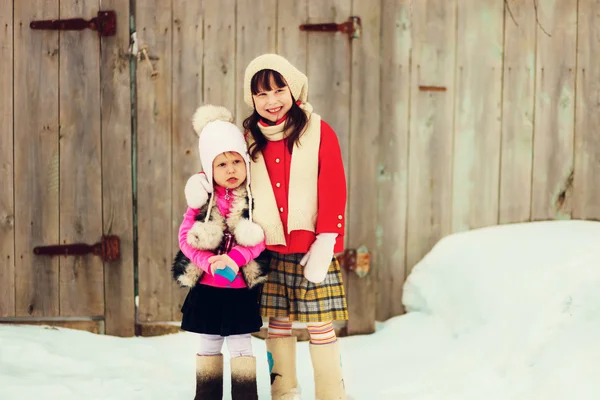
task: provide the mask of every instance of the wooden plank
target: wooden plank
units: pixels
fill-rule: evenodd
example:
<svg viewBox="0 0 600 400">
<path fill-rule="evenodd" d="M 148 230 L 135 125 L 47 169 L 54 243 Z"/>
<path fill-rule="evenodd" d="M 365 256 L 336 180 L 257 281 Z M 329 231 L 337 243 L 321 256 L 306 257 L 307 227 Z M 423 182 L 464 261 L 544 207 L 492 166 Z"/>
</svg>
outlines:
<svg viewBox="0 0 600 400">
<path fill-rule="evenodd" d="M 56 18 L 59 13 L 58 0 L 34 0 L 27 2 L 14 2 L 14 135 L 19 138 L 14 144 L 15 208 L 15 245 L 16 267 L 15 273 L 16 295 L 16 316 L 56 316 L 59 312 L 59 288 L 58 259 L 33 255 L 33 247 L 59 243 L 59 210 L 58 131 L 59 127 L 58 108 L 58 91 L 59 53 L 57 32 L 30 30 L 29 23 L 33 20 Z"/>
<path fill-rule="evenodd" d="M 191 126 L 191 118 L 197 107 L 202 103 L 203 91 L 203 27 L 202 2 L 190 2 L 183 0 L 173 0 L 173 48 L 172 59 L 173 65 L 172 138 L 172 175 L 171 179 L 172 187 L 172 255 L 171 260 L 179 249 L 178 242 L 178 232 L 186 206 L 184 191 L 185 184 L 190 176 L 199 171 L 198 139 Z M 172 291 L 172 315 L 170 320 L 181 320 L 180 310 L 186 295 L 188 291 L 180 288 L 178 284 L 171 279 Z M 216 64 L 212 59 L 208 64 Z"/>
<path fill-rule="evenodd" d="M 163 323 L 157 322 L 155 323 L 140 323 L 136 324 L 136 336 L 147 337 L 152 337 L 178 333 L 182 332 L 179 324 L 165 322 Z"/>
<path fill-rule="evenodd" d="M 574 136 L 575 78 L 577 19 L 577 0 L 538 0 L 538 15 L 540 26 L 537 35 L 536 100 L 535 109 L 534 146 L 532 197 L 532 220 L 540 220 L 570 218 L 572 209 L 572 199 Z"/>
<path fill-rule="evenodd" d="M 455 103 L 455 116 L 452 213 L 452 232 L 468 230 L 498 224 L 498 212 L 500 167 L 501 121 L 503 28 L 503 2 L 496 0 L 458 0 L 457 62 Z"/>
<path fill-rule="evenodd" d="M 314 109 L 333 129 L 337 134 L 342 154 L 347 184 L 349 183 L 350 129 L 350 113 L 351 45 L 346 35 L 340 33 L 334 34 L 325 34 L 316 32 L 307 33 L 307 54 L 311 55 L 305 60 L 306 66 L 306 73 L 309 83 L 308 98 Z M 341 24 L 352 12 L 351 0 L 329 0 L 325 2 L 318 0 L 308 0 L 308 23 L 326 23 L 335 21 Z M 347 248 L 349 224 L 348 201 L 346 207 L 345 244 Z M 346 294 L 348 290 L 348 278 L 346 269 L 342 269 L 342 272 Z"/>
<path fill-rule="evenodd" d="M 0 72 L 0 128 L 0 132 L 4 132 L 0 136 L 0 168 L 0 317 L 15 316 L 15 261 L 14 198 L 13 119 L 13 19 L 12 12 L 0 15 L 0 58 L 4 66 Z M 12 0 L 0 0 L 0 9 L 12 11 Z"/>
<path fill-rule="evenodd" d="M 426 0 L 412 3 L 412 48 L 409 153 L 408 225 L 406 250 L 407 254 L 407 277 L 415 264 L 435 245 L 440 238 L 451 232 L 452 162 L 454 91 L 456 0 Z M 440 87 L 446 91 L 420 90 L 419 86 Z"/>
<path fill-rule="evenodd" d="M 236 124 L 240 127 L 244 119 L 253 111 L 244 101 L 243 87 L 244 77 L 244 73 L 247 66 L 255 57 L 265 53 L 272 53 L 276 51 L 276 46 L 277 0 L 263 0 L 259 2 L 252 0 L 237 0 L 236 55 L 236 88 L 235 93 L 236 107 L 233 111 L 236 118 Z"/>
<path fill-rule="evenodd" d="M 308 22 L 308 0 L 279 0 L 277 14 L 277 53 L 289 60 L 294 66 L 304 73 L 307 73 L 307 49 L 308 41 L 307 33 L 300 31 L 299 26 Z M 312 86 L 309 84 L 309 96 L 312 91 Z"/>
<path fill-rule="evenodd" d="M 348 39 L 347 35 L 339 33 L 334 34 L 328 33 L 312 32 L 307 34 L 308 44 L 306 73 L 309 80 L 309 102 L 313 105 L 314 109 L 325 121 L 329 123 L 336 133 L 341 147 L 347 182 L 349 178 L 350 134 L 350 119 L 351 43 Z M 333 22 L 340 23 L 345 22 L 352 12 L 352 5 L 350 0 L 308 0 L 308 23 L 324 23 Z M 346 236 L 350 225 L 346 223 Z"/>
<path fill-rule="evenodd" d="M 135 324 L 133 237 L 132 173 L 131 138 L 131 90 L 130 65 L 128 52 L 129 42 L 129 2 L 122 0 L 102 0 L 103 9 L 114 9 L 117 14 L 117 36 L 101 38 L 101 58 L 100 62 L 102 125 L 102 176 L 103 233 L 120 236 L 120 261 L 104 264 L 104 286 L 106 334 L 118 336 L 133 336 Z"/>
<path fill-rule="evenodd" d="M 366 246 L 371 252 L 371 264 L 376 268 L 378 264 L 378 254 L 373 252 L 377 245 L 376 233 L 377 207 L 377 182 L 373 177 L 377 176 L 378 160 L 378 140 L 380 136 L 380 40 L 381 8 L 380 3 L 370 3 L 354 0 L 352 9 L 353 14 L 362 17 L 362 37 L 352 43 L 352 52 L 350 142 L 349 219 L 348 247 L 355 248 Z M 375 276 L 371 274 L 361 278 L 354 273 L 348 273 L 348 301 L 349 319 L 347 325 L 348 335 L 373 333 L 375 329 L 376 294 Z"/>
<path fill-rule="evenodd" d="M 377 176 L 378 196 L 377 254 L 377 320 L 382 321 L 404 312 L 402 298 L 406 267 L 406 237 L 408 186 L 408 153 L 410 82 L 410 51 L 411 47 L 410 20 L 410 0 L 383 0 L 382 19 L 381 111 L 381 129 L 379 142 L 378 171 Z"/>
<path fill-rule="evenodd" d="M 505 30 L 504 41 L 503 91 L 502 110 L 502 133 L 500 182 L 499 219 L 500 224 L 523 222 L 530 220 L 531 204 L 531 187 L 533 155 L 533 132 L 535 81 L 535 48 L 537 27 L 535 17 L 535 8 L 533 2 L 516 0 L 508 0 L 504 23 Z"/>
<path fill-rule="evenodd" d="M 60 32 L 59 100 L 60 208 L 59 215 L 60 243 L 94 243 L 100 240 L 102 233 L 102 183 L 101 156 L 99 63 L 98 35 L 93 30 Z M 91 255 L 59 258 L 60 275 L 60 316 L 72 316 L 102 315 L 104 311 L 104 276 L 101 258 Z M 60 0 L 60 18 L 75 18 L 83 16 L 90 18 L 97 13 L 98 4 L 73 0 Z"/>
<path fill-rule="evenodd" d="M 151 78 L 151 69 L 146 61 L 137 63 L 137 175 L 138 257 L 138 276 L 139 298 L 138 320 L 142 322 L 167 321 L 172 318 L 172 290 L 170 268 L 172 257 L 172 203 L 171 184 L 172 140 L 171 132 L 172 104 L 172 32 L 171 1 L 152 0 L 136 3 L 137 38 L 140 46 L 148 46 L 149 56 L 157 59 L 153 60 L 154 69 L 159 73 L 155 79 Z"/>
<path fill-rule="evenodd" d="M 600 54 L 600 0 L 579 0 L 579 26 L 577 58 L 578 62 L 577 77 L 577 94 L 575 144 L 575 163 L 573 189 L 573 217 L 579 219 L 587 219 L 600 220 L 600 187 L 597 182 L 600 175 L 600 135 L 598 131 L 600 124 L 600 66 L 598 62 L 598 54 Z"/>
<path fill-rule="evenodd" d="M 218 2 L 210 1 L 204 2 L 204 57 L 207 61 L 204 65 L 204 103 L 221 105 L 234 112 L 236 104 L 235 91 L 237 75 L 235 71 L 236 59 L 236 17 L 235 10 L 236 0 L 223 0 Z M 197 149 L 194 154 L 196 158 L 195 163 L 200 169 Z M 240 86 L 243 81 L 239 81 Z M 241 91 L 239 96 L 243 96 Z"/>
<path fill-rule="evenodd" d="M 91 333 L 100 334 L 104 334 L 105 332 L 104 321 L 100 320 L 46 320 L 48 321 L 40 320 L 32 320 L 10 321 L 4 321 L 0 320 L 0 324 L 21 325 L 29 325 L 42 326 L 46 329 L 52 329 L 56 330 L 59 328 L 71 329 L 87 331 Z"/>
</svg>

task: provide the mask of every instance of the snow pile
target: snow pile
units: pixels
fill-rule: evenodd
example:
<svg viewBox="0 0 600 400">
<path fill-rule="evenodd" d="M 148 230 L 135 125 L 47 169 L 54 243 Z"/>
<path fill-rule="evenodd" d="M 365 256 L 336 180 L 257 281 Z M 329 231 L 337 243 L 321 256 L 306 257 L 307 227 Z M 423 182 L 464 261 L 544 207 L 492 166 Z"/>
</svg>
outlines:
<svg viewBox="0 0 600 400">
<path fill-rule="evenodd" d="M 415 267 L 405 286 L 404 302 L 410 313 L 379 324 L 376 334 L 340 339 L 346 387 L 351 400 L 600 400 L 600 222 L 558 221 L 494 227 L 453 235 L 444 239 Z M 197 345 L 195 335 L 186 333 L 154 338 L 119 338 L 95 335 L 85 332 L 28 327 L 0 326 L 0 399 L 145 399 L 191 399 L 195 393 L 194 353 Z M 308 345 L 305 341 L 297 347 L 298 376 L 303 400 L 315 399 Z M 253 339 L 258 371 L 259 399 L 269 399 L 269 379 L 264 340 Z M 230 391 L 228 372 L 225 378 L 225 392 Z M 225 371 L 229 370 L 228 354 L 225 347 Z"/>
<path fill-rule="evenodd" d="M 445 238 L 416 266 L 405 285 L 404 302 L 411 318 L 419 315 L 443 322 L 450 340 L 426 372 L 422 370 L 414 374 L 423 381 L 420 387 L 434 385 L 431 390 L 420 390 L 412 399 L 600 399 L 600 235 L 600 223 L 579 221 L 555 221 L 512 225 L 488 228 L 453 235 Z"/>
</svg>

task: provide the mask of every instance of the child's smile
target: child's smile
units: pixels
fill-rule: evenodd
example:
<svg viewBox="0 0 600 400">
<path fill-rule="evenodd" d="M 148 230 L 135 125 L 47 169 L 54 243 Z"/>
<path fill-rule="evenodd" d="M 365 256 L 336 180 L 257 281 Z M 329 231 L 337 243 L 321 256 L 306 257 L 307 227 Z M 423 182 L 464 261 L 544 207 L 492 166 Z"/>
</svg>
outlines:
<svg viewBox="0 0 600 400">
<path fill-rule="evenodd" d="M 273 80 L 271 83 L 272 90 L 262 89 L 256 94 L 253 97 L 255 108 L 259 115 L 266 120 L 273 122 L 277 122 L 287 114 L 291 108 L 293 104 L 291 93 L 288 86 L 281 87 L 277 87 Z"/>
<path fill-rule="evenodd" d="M 277 107 L 275 108 L 267 109 L 268 112 L 275 114 L 281 110 L 283 108 L 281 107 Z"/>
</svg>

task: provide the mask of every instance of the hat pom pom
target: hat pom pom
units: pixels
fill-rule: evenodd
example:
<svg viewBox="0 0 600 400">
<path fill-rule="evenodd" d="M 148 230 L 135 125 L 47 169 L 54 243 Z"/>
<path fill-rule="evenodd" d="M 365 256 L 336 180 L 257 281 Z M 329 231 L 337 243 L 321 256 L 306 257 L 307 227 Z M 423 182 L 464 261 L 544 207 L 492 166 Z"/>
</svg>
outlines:
<svg viewBox="0 0 600 400">
<path fill-rule="evenodd" d="M 220 106 L 208 105 L 204 105 L 199 107 L 196 111 L 193 116 L 192 123 L 194 129 L 197 135 L 199 135 L 207 124 L 214 121 L 218 121 L 233 122 L 233 117 L 231 113 L 227 108 Z"/>
<path fill-rule="evenodd" d="M 306 102 L 299 104 L 299 108 L 306 112 L 304 113 L 310 114 L 313 112 L 313 108 L 311 104 L 307 102 Z"/>
</svg>

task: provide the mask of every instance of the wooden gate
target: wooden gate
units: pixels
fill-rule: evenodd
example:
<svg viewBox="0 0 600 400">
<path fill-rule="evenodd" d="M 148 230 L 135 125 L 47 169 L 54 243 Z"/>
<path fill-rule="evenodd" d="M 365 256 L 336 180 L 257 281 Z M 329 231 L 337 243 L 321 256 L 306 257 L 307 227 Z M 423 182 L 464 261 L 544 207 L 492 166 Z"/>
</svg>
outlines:
<svg viewBox="0 0 600 400">
<path fill-rule="evenodd" d="M 120 335 L 134 333 L 134 264 L 138 267 L 139 306 L 137 320 L 142 328 L 176 323 L 185 292 L 173 283 L 168 269 L 177 247 L 177 232 L 185 207 L 183 188 L 188 177 L 200 168 L 196 138 L 189 119 L 199 104 L 222 104 L 234 112 L 238 125 L 248 113 L 241 88 L 245 66 L 253 57 L 266 52 L 280 52 L 309 76 L 309 101 L 339 135 L 349 186 L 346 245 L 350 250 L 365 246 L 371 252 L 372 274 L 362 279 L 352 272 L 345 274 L 350 311 L 347 333 L 372 332 L 374 316 L 381 321 L 402 313 L 402 289 L 407 274 L 439 239 L 450 233 L 497 224 L 560 218 L 600 219 L 600 191 L 595 183 L 600 169 L 600 142 L 597 135 L 600 69 L 593 59 L 598 53 L 598 0 L 479 0 L 384 0 L 378 3 L 356 0 L 110 0 L 80 2 L 75 0 L 0 0 L 0 321 L 46 321 L 73 326 Z M 121 262 L 103 264 L 97 257 L 45 258 L 32 255 L 33 246 L 75 242 L 96 243 L 104 233 L 121 237 Z M 99 9 L 118 11 L 117 37 L 99 38 L 93 31 L 67 32 L 33 31 L 28 28 L 31 20 L 94 16 Z M 352 40 L 345 33 L 300 32 L 301 23 L 344 23 L 351 15 L 362 18 L 361 38 Z M 130 80 L 129 20 L 136 23 L 137 47 L 149 55 L 132 66 L 136 79 Z"/>
<path fill-rule="evenodd" d="M 183 187 L 188 177 L 199 170 L 197 139 L 191 128 L 190 118 L 198 105 L 209 103 L 226 106 L 233 111 L 239 126 L 249 111 L 243 100 L 243 76 L 246 65 L 256 56 L 269 52 L 276 52 L 286 57 L 309 77 L 309 101 L 338 134 L 344 158 L 349 189 L 346 247 L 353 248 L 364 245 L 371 250 L 376 247 L 377 183 L 372 177 L 377 173 L 377 159 L 367 155 L 376 149 L 379 132 L 379 32 L 380 4 L 354 0 L 232 0 L 199 2 L 149 0 L 136 3 L 135 17 L 138 46 L 146 48 L 153 65 L 139 64 L 137 71 L 138 131 L 137 140 L 137 205 L 139 241 L 139 322 L 144 325 L 180 320 L 180 306 L 187 291 L 172 283 L 168 266 L 177 248 L 177 231 L 185 209 Z M 351 317 L 347 327 L 348 334 L 372 332 L 374 328 L 375 292 L 370 276 L 361 279 L 353 272 L 345 275 Z M 361 38 L 353 41 L 343 33 L 309 33 L 299 31 L 299 25 L 307 23 L 345 22 L 352 15 L 358 15 L 364 20 Z"/>
<path fill-rule="evenodd" d="M 128 46 L 129 42 L 129 6 L 127 1 L 30 0 L 26 1 L 0 0 L 0 56 L 3 65 L 0 74 L 0 149 L 2 189 L 0 195 L 0 316 L 3 322 L 49 323 L 124 336 L 133 335 L 134 323 L 133 241 L 130 87 Z M 82 242 L 91 244 L 98 242 L 104 233 L 120 236 L 121 261 L 105 263 L 97 256 L 58 257 L 36 256 L 32 250 L 36 246 Z M 97 13 L 101 4 L 103 8 L 117 11 L 117 36 L 102 38 L 93 30 L 71 31 L 31 30 L 30 21 L 63 18 L 93 18 Z"/>
<path fill-rule="evenodd" d="M 248 111 L 243 103 L 241 84 L 245 67 L 252 58 L 266 52 L 279 52 L 308 74 L 310 81 L 310 101 L 338 133 L 345 161 L 350 200 L 348 204 L 347 247 L 375 248 L 375 183 L 370 178 L 376 171 L 375 159 L 361 156 L 375 146 L 379 128 L 367 122 L 379 120 L 379 8 L 348 0 L 337 1 L 239 0 L 193 2 L 149 0 L 141 3 L 122 0 L 87 2 L 72 0 L 0 0 L 1 10 L 14 9 L 14 15 L 1 14 L 0 53 L 4 62 L 0 77 L 2 128 L 1 144 L 0 243 L 0 322 L 48 323 L 126 336 L 134 333 L 134 265 L 138 266 L 139 305 L 136 322 L 147 324 L 178 321 L 185 291 L 173 284 L 168 267 L 177 248 L 176 234 L 185 206 L 182 189 L 187 178 L 198 170 L 197 139 L 189 123 L 196 106 L 206 103 L 222 104 L 234 111 L 239 124 Z M 351 272 L 346 278 L 351 318 L 347 333 L 370 332 L 374 327 L 375 296 L 370 276 L 361 280 Z M 92 244 L 109 234 L 121 237 L 121 261 L 104 263 L 96 256 L 47 257 L 32 254 L 35 246 L 83 242 Z M 30 30 L 30 21 L 94 17 L 99 9 L 117 11 L 117 36 L 100 38 L 93 30 L 61 31 Z M 366 20 L 360 40 L 352 40 L 345 34 L 299 32 L 303 23 L 345 22 L 353 13 Z M 137 61 L 135 82 L 130 80 L 129 19 L 136 22 L 137 47 L 148 56 Z M 131 114 L 130 99 L 135 99 L 136 116 Z"/>
</svg>

